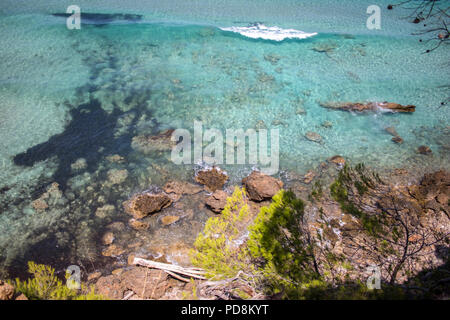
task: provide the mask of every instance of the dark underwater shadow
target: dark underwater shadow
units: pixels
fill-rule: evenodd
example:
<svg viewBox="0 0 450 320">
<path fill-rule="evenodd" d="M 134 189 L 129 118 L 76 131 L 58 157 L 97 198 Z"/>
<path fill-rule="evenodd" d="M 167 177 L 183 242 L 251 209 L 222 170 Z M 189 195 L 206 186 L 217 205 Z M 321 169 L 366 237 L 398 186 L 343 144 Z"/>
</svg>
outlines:
<svg viewBox="0 0 450 320">
<path fill-rule="evenodd" d="M 119 137 L 114 137 L 114 129 L 120 116 L 124 114 L 116 107 L 110 115 L 103 110 L 99 101 L 95 99 L 91 99 L 88 103 L 79 105 L 77 108 L 70 110 L 71 120 L 62 133 L 53 136 L 47 141 L 29 148 L 26 152 L 18 154 L 13 158 L 14 164 L 21 166 L 26 166 L 31 167 L 36 163 L 54 157 L 58 159 L 58 165 L 57 169 L 53 175 L 53 180 L 59 183 L 61 189 L 65 190 L 68 179 L 73 176 L 70 165 L 80 158 L 85 158 L 87 165 L 86 171 L 92 173 L 97 169 L 98 163 L 104 154 L 118 154 L 125 157 L 131 150 L 131 134 L 123 135 Z"/>
</svg>

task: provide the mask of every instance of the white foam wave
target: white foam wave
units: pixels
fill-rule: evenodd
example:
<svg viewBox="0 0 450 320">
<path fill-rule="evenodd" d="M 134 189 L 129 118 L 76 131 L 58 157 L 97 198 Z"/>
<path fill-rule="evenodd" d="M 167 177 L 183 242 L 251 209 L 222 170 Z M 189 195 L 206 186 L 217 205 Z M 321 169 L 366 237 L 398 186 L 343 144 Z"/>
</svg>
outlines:
<svg viewBox="0 0 450 320">
<path fill-rule="evenodd" d="M 262 24 L 257 24 L 247 27 L 234 27 L 220 28 L 221 30 L 226 31 L 238 33 L 244 36 L 255 39 L 261 39 L 277 41 L 282 41 L 286 39 L 305 39 L 317 35 L 317 33 L 308 33 L 301 31 L 293 29 L 283 29 L 275 26 L 273 27 L 268 27 Z"/>
</svg>

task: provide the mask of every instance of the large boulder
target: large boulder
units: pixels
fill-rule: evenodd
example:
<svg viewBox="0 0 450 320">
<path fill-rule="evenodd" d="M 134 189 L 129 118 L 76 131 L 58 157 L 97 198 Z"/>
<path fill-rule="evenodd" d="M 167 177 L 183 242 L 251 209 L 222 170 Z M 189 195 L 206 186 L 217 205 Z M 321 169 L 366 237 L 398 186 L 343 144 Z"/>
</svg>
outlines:
<svg viewBox="0 0 450 320">
<path fill-rule="evenodd" d="M 13 286 L 7 283 L 0 280 L 0 300 L 12 300 L 14 295 L 15 290 Z"/>
<path fill-rule="evenodd" d="M 261 201 L 272 198 L 283 186 L 283 182 L 277 179 L 270 176 L 264 174 L 258 171 L 253 171 L 250 175 L 242 180 L 243 185 L 246 189 L 250 199 L 256 201 Z"/>
<path fill-rule="evenodd" d="M 141 219 L 149 215 L 149 214 L 157 212 L 164 208 L 169 206 L 172 202 L 171 198 L 167 194 L 163 193 L 153 193 L 146 192 L 146 193 L 137 194 L 133 198 L 129 200 L 124 202 L 124 208 L 126 212 L 130 214 L 136 219 Z"/>
<path fill-rule="evenodd" d="M 220 213 L 225 207 L 227 203 L 227 199 L 229 195 L 224 191 L 222 190 L 218 190 L 208 197 L 206 201 L 206 205 L 213 211 L 217 213 Z"/>
<path fill-rule="evenodd" d="M 414 112 L 416 107 L 413 105 L 402 105 L 397 103 L 381 102 L 382 103 L 375 102 L 363 103 L 355 102 L 357 103 L 347 102 L 323 102 L 319 104 L 323 107 L 331 109 L 348 111 L 355 112 L 378 111 L 399 112 L 406 113 L 410 113 Z"/>
<path fill-rule="evenodd" d="M 210 192 L 214 192 L 214 191 L 222 189 L 225 183 L 228 179 L 227 174 L 218 167 L 214 167 L 201 170 L 196 173 L 195 180 L 199 183 L 205 185 L 205 189 Z"/>
</svg>

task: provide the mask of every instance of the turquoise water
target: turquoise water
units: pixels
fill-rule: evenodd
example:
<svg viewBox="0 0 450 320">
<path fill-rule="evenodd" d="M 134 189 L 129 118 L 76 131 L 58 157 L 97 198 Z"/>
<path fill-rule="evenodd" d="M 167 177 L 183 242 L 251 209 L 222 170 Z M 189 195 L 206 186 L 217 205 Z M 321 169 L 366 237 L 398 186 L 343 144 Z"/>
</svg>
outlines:
<svg viewBox="0 0 450 320">
<path fill-rule="evenodd" d="M 449 50 L 445 46 L 428 54 L 422 54 L 427 47 L 410 34 L 421 27 L 402 19 L 407 12 L 385 10 L 388 1 L 379 1 L 382 10 L 382 30 L 368 30 L 365 25 L 367 7 L 372 1 L 281 1 L 131 1 L 79 1 L 82 12 L 133 13 L 143 15 L 139 22 L 116 21 L 103 25 L 83 24 L 81 30 L 67 30 L 64 18 L 50 15 L 67 9 L 58 1 L 3 1 L 0 5 L 0 166 L 0 274 L 18 274 L 30 257 L 43 262 L 91 261 L 99 258 L 99 238 L 108 222 L 128 220 L 120 204 L 132 194 L 166 182 L 169 178 L 192 179 L 192 166 L 177 166 L 170 162 L 167 154 L 143 154 L 132 149 L 130 143 L 133 135 L 154 133 L 170 128 L 185 128 L 192 131 L 194 120 L 201 121 L 206 128 L 254 128 L 263 121 L 268 129 L 280 129 L 280 175 L 290 172 L 303 174 L 331 156 L 340 154 L 354 163 L 363 162 L 378 169 L 405 167 L 420 171 L 449 167 L 449 116 L 448 107 L 449 87 Z M 320 34 L 312 38 L 279 42 L 254 40 L 233 33 L 222 31 L 220 27 L 244 26 L 255 22 Z M 371 114 L 361 115 L 325 109 L 319 103 L 329 101 L 387 101 L 418 106 L 414 114 Z M 36 212 L 30 203 L 42 195 L 50 183 L 57 181 L 62 194 L 49 201 L 53 204 L 43 212 Z M 193 235 L 184 235 L 187 226 L 163 232 L 153 228 L 146 235 L 151 242 L 158 235 L 164 239 L 191 239 Z M 252 165 L 242 166 L 224 166 L 231 177 L 232 184 L 251 171 Z M 110 169 L 127 170 L 127 178 L 119 184 L 108 183 Z M 114 205 L 114 210 L 108 218 L 100 219 L 93 213 L 106 204 Z M 400 145 L 393 143 L 385 127 L 394 127 L 405 142 Z M 303 136 L 309 131 L 317 132 L 324 138 L 322 144 L 309 141 Z M 427 145 L 434 151 L 432 156 L 418 155 L 415 151 L 419 145 Z M 74 169 L 71 165 L 81 158 L 86 160 L 86 168 Z M 125 159 L 120 163 L 108 161 L 107 156 L 118 154 Z M 325 47 L 330 48 L 328 53 L 313 50 Z M 197 222 L 207 217 L 206 213 L 198 214 Z M 332 127 L 323 127 L 325 121 L 331 122 Z"/>
</svg>

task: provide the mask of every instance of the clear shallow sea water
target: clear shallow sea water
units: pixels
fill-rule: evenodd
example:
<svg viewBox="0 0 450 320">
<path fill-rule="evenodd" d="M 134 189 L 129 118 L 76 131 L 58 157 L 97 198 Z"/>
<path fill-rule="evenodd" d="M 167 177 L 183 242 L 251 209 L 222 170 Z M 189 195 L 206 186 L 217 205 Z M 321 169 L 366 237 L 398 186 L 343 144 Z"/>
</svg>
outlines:
<svg viewBox="0 0 450 320">
<path fill-rule="evenodd" d="M 133 135 L 154 133 L 170 128 L 192 129 L 194 120 L 202 121 L 205 128 L 254 128 L 263 121 L 266 127 L 280 129 L 280 173 L 291 172 L 303 174 L 331 156 L 340 154 L 354 163 L 363 162 L 377 169 L 404 167 L 419 171 L 449 168 L 449 106 L 440 104 L 449 98 L 449 50 L 445 46 L 429 54 L 422 54 L 426 47 L 410 34 L 420 28 L 403 19 L 407 12 L 384 10 L 389 1 L 382 1 L 382 30 L 370 31 L 365 26 L 368 1 L 126 1 L 78 1 L 83 12 L 122 13 L 143 14 L 143 19 L 137 23 L 118 21 L 103 25 L 82 24 L 82 30 L 66 30 L 65 19 L 50 15 L 67 9 L 58 1 L 3 1 L 0 5 L 0 228 L 0 275 L 19 275 L 28 259 L 48 263 L 85 262 L 99 259 L 101 248 L 99 240 L 109 222 L 128 220 L 120 204 L 132 194 L 163 183 L 169 179 L 192 179 L 193 167 L 172 165 L 165 154 L 144 155 L 132 149 L 130 143 Z M 278 42 L 248 39 L 237 34 L 221 31 L 220 27 L 244 26 L 255 22 L 320 34 L 309 39 Z M 417 105 L 415 114 L 375 114 L 359 115 L 322 108 L 318 103 L 328 101 L 386 101 Z M 199 224 L 208 214 L 200 210 L 190 221 L 162 230 L 156 221 L 148 233 L 136 236 L 148 241 L 192 240 Z M 31 205 L 53 181 L 58 182 L 62 193 L 45 212 L 36 212 Z M 224 166 L 234 183 L 249 173 L 252 166 Z M 108 183 L 110 169 L 127 170 L 127 178 L 119 184 Z M 385 127 L 394 127 L 405 142 L 400 145 L 394 144 Z M 95 215 L 96 209 L 108 204 L 115 208 L 106 219 Z M 323 144 L 308 141 L 304 136 L 307 131 L 318 132 L 323 138 Z M 433 156 L 418 155 L 414 150 L 423 143 L 433 150 Z M 75 170 L 70 166 L 79 158 L 86 159 L 87 168 Z M 116 153 L 125 158 L 119 163 L 108 161 L 106 157 Z M 324 46 L 332 48 L 329 54 L 313 50 Z M 330 129 L 321 125 L 326 121 L 333 123 Z M 116 241 L 123 243 L 131 239 L 124 237 Z"/>
</svg>

